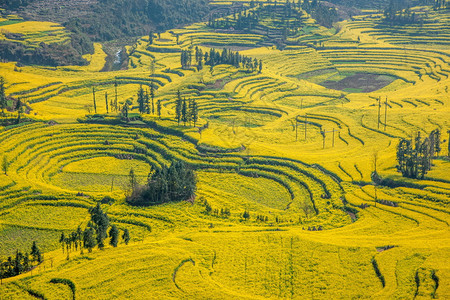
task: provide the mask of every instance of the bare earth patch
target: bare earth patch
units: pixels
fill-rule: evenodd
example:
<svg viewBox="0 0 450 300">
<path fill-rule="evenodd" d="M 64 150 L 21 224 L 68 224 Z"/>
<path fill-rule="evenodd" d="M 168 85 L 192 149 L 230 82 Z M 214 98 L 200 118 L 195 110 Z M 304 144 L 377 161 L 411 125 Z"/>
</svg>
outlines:
<svg viewBox="0 0 450 300">
<path fill-rule="evenodd" d="M 340 90 L 349 92 L 353 92 L 366 93 L 375 91 L 380 89 L 388 85 L 393 82 L 397 78 L 391 76 L 378 74 L 364 73 L 356 73 L 338 81 L 334 81 L 328 80 L 319 84 L 330 89 Z"/>
</svg>

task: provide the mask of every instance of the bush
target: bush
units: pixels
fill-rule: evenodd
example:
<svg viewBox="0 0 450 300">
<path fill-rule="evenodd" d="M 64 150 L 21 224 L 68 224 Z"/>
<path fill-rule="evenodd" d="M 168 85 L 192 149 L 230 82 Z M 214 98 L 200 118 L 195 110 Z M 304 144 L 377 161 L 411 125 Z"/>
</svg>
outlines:
<svg viewBox="0 0 450 300">
<path fill-rule="evenodd" d="M 115 201 L 114 199 L 109 196 L 105 196 L 100 202 L 103 204 L 108 204 L 110 205 L 114 203 Z"/>
</svg>

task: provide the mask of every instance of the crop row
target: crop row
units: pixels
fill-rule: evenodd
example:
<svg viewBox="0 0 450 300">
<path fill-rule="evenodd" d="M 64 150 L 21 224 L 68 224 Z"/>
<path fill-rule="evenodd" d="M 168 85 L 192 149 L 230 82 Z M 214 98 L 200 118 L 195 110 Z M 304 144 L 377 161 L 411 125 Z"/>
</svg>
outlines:
<svg viewBox="0 0 450 300">
<path fill-rule="evenodd" d="M 190 151 L 188 147 L 173 147 L 167 139 L 159 138 L 156 133 L 144 134 L 146 130 L 124 129 L 115 129 L 109 132 L 110 127 L 90 128 L 94 131 L 90 133 L 86 126 L 78 126 L 71 128 L 67 126 L 63 130 L 52 128 L 30 133 L 30 138 L 22 142 L 19 147 L 10 144 L 9 152 L 15 153 L 16 157 L 12 164 L 18 177 L 24 177 L 38 185 L 45 184 L 52 184 L 52 177 L 58 173 L 67 164 L 79 160 L 102 156 L 109 156 L 118 157 L 123 156 L 142 160 L 156 168 L 173 160 L 183 160 L 197 169 L 232 170 L 246 175 L 261 176 L 273 180 L 285 186 L 291 195 L 300 203 L 306 193 L 317 213 L 324 209 L 323 198 L 327 199 L 332 196 L 327 187 L 328 183 L 336 185 L 332 179 L 326 183 L 310 172 L 313 170 L 306 170 L 300 165 L 293 163 L 285 162 L 281 159 L 271 159 L 259 160 L 255 158 L 246 163 L 241 157 L 219 157 L 201 156 L 193 147 Z M 25 198 L 18 201 L 21 202 L 31 198 Z M 332 201 L 337 204 L 337 199 Z M 42 138 L 37 137 L 40 133 Z"/>
</svg>

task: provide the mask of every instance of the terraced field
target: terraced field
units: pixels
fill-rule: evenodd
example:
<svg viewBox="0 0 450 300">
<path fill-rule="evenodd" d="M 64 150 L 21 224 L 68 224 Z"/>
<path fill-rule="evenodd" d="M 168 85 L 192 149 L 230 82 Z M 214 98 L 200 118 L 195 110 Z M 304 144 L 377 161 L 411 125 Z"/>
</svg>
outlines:
<svg viewBox="0 0 450 300">
<path fill-rule="evenodd" d="M 45 22 L 25 21 L 17 16 L 11 15 L 0 21 L 0 39 L 10 41 L 19 42 L 24 44 L 28 47 L 35 48 L 41 43 L 51 44 L 56 43 L 64 43 L 68 41 L 70 34 L 64 27 L 59 24 L 50 22 Z"/>
<path fill-rule="evenodd" d="M 128 70 L 101 72 L 107 59 L 101 44 L 95 44 L 95 54 L 86 57 L 91 64 L 81 67 L 16 66 L 14 62 L 0 63 L 1 75 L 6 79 L 6 95 L 23 100 L 28 105 L 27 122 L 0 128 L 0 150 L 10 164 L 7 173 L 0 176 L 0 260 L 14 254 L 16 249 L 26 252 L 35 239 L 44 253 L 44 262 L 30 273 L 3 280 L 0 290 L 1 299 L 108 299 L 113 298 L 180 299 L 260 299 L 264 298 L 325 299 L 372 298 L 381 299 L 450 299 L 450 162 L 447 155 L 450 103 L 448 92 L 450 68 L 449 50 L 443 48 L 445 37 L 428 42 L 427 32 L 448 26 L 448 13 L 427 11 L 437 22 L 413 34 L 427 47 L 409 43 L 411 28 L 391 29 L 378 25 L 379 14 L 361 16 L 339 23 L 340 31 L 322 28 L 305 13 L 298 35 L 288 37 L 289 45 L 281 51 L 272 42 L 280 32 L 265 32 L 277 23 L 279 15 L 275 13 L 274 20 L 261 22 L 265 26 L 246 33 L 211 29 L 204 22 L 162 33 L 150 46 L 147 36 L 139 38 L 135 44 L 126 47 L 129 60 Z M 129 172 L 133 167 L 139 182 L 145 182 L 150 171 L 169 165 L 174 160 L 182 161 L 195 170 L 198 182 L 195 200 L 150 207 L 132 207 L 124 200 L 129 188 Z M 89 222 L 89 209 L 99 202 L 113 224 L 130 231 L 131 243 L 83 254 L 73 251 L 68 260 L 59 243 L 61 233 L 67 234 Z M 423 180 L 404 179 L 396 170 L 396 150 L 399 138 L 411 137 L 417 132 L 427 135 L 437 127 L 441 132 L 441 151 Z M 262 72 L 226 65 L 181 68 L 180 52 L 196 47 L 204 51 L 225 47 L 263 63 Z M 198 125 L 178 123 L 175 118 L 177 92 L 185 99 L 195 99 L 199 107 Z M 155 88 L 155 102 L 162 103 L 161 118 L 155 113 L 138 115 L 137 90 Z M 130 122 L 121 120 L 119 111 L 106 110 L 105 93 L 120 106 L 130 103 Z M 371 175 L 373 171 L 397 183 L 396 188 L 373 184 Z M 70 288 L 56 279 L 66 279 L 76 287 Z M 6 119 L 15 119 L 18 112 L 7 112 Z M 228 7 L 230 3 L 216 0 L 214 5 Z M 93 106 L 93 87 L 97 99 L 95 112 Z M 44 33 L 42 38 L 54 38 L 53 33 Z M 33 43 L 35 37 L 25 35 L 25 40 Z M 114 201 L 101 203 L 106 195 Z M 382 114 L 378 122 L 379 102 Z"/>
<path fill-rule="evenodd" d="M 411 10 L 418 18 L 423 20 L 417 24 L 410 24 L 406 26 L 389 26 L 389 24 L 381 23 L 381 15 L 375 15 L 368 17 L 359 17 L 351 24 L 349 28 L 359 30 L 363 33 L 373 38 L 393 45 L 397 45 L 401 46 L 413 43 L 417 47 L 426 49 L 428 45 L 434 48 L 446 50 L 444 49 L 448 48 L 449 38 L 449 29 L 448 24 L 449 20 L 448 11 L 439 11 L 433 10 L 429 7 L 418 7 Z"/>
</svg>

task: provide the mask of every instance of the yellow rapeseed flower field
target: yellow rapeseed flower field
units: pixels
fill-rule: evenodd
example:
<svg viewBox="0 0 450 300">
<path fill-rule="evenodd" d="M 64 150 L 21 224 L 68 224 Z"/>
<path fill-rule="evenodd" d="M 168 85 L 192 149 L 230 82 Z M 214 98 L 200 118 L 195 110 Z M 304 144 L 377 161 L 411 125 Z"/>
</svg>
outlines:
<svg viewBox="0 0 450 300">
<path fill-rule="evenodd" d="M 127 70 L 101 72 L 108 56 L 100 43 L 95 45 L 95 54 L 85 56 L 89 65 L 56 67 L 18 66 L 13 62 L 0 63 L 0 73 L 5 79 L 6 94 L 27 103 L 30 122 L 0 128 L 0 150 L 9 165 L 0 177 L 0 259 L 4 260 L 18 249 L 25 252 L 35 239 L 44 252 L 44 262 L 32 272 L 4 280 L 0 288 L 0 299 L 35 299 L 33 295 L 42 295 L 47 299 L 343 299 L 365 298 L 386 299 L 450 299 L 450 161 L 447 154 L 450 125 L 450 53 L 447 39 L 429 39 L 426 33 L 448 26 L 449 18 L 429 9 L 428 17 L 436 22 L 420 31 L 412 26 L 396 31 L 377 26 L 378 13 L 338 23 L 339 31 L 319 26 L 306 14 L 302 30 L 304 36 L 321 38 L 323 45 L 315 45 L 306 39 L 281 51 L 267 40 L 262 30 L 244 34 L 224 30 L 219 32 L 201 23 L 165 32 L 150 45 L 146 35 L 127 47 L 129 59 Z M 125 196 L 129 191 L 129 171 L 133 169 L 140 183 L 146 182 L 148 173 L 175 160 L 183 161 L 196 170 L 197 181 L 196 200 L 149 207 L 132 207 L 126 203 Z M 113 224 L 130 231 L 131 242 L 102 250 L 64 252 L 59 243 L 59 235 L 87 226 L 90 209 L 107 196 L 114 200 L 101 205 Z M 400 138 L 413 138 L 419 131 L 423 139 L 435 128 L 441 131 L 441 151 L 433 161 L 432 170 L 422 179 L 404 179 L 396 170 L 396 151 Z M 225 47 L 262 62 L 262 70 L 249 71 L 229 65 L 207 66 L 197 71 L 194 57 L 191 68 L 180 68 L 181 50 L 190 50 L 195 58 L 196 46 L 204 52 Z M 0 39 L 5 39 L 4 32 L 21 33 L 27 45 L 65 41 L 69 36 L 61 25 L 47 22 L 22 22 L 0 26 Z M 162 103 L 161 118 L 157 113 L 143 114 L 142 119 L 113 125 L 120 112 L 106 109 L 105 94 L 121 106 L 130 103 L 130 115 L 138 114 L 137 92 L 140 86 L 149 91 L 152 84 L 155 88 L 154 104 Z M 177 92 L 184 98 L 195 100 L 199 108 L 198 125 L 175 121 Z M 372 175 L 375 170 L 382 177 L 396 182 L 398 186 L 374 185 Z M 75 286 L 75 296 L 69 286 L 49 282 L 55 278 L 69 279 Z M 216 0 L 214 4 L 226 6 L 232 2 Z M 93 87 L 97 111 L 93 108 Z M 16 119 L 17 111 L 7 115 Z M 410 44 L 416 37 L 421 42 Z"/>
</svg>

